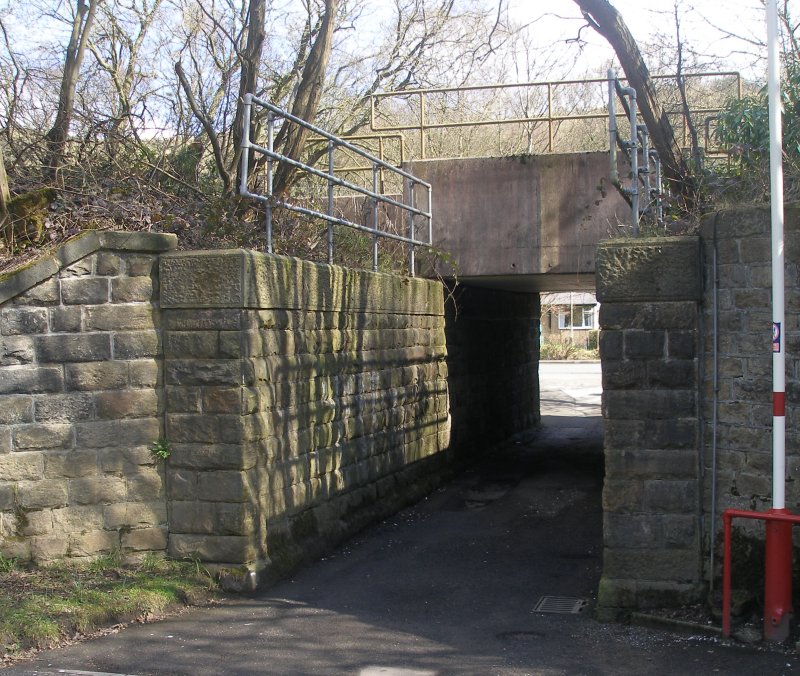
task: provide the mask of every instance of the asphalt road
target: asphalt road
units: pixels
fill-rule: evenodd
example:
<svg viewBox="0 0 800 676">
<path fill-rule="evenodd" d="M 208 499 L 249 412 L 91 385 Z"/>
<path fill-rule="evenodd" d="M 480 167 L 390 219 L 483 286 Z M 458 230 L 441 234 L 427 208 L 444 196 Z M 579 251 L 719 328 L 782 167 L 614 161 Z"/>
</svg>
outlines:
<svg viewBox="0 0 800 676">
<path fill-rule="evenodd" d="M 595 622 L 591 612 L 601 571 L 602 543 L 601 495 L 603 468 L 595 368 L 543 365 L 542 390 L 547 401 L 543 426 L 498 450 L 417 505 L 368 530 L 326 558 L 256 596 L 231 600 L 219 607 L 189 611 L 176 618 L 154 624 L 132 626 L 114 635 L 38 655 L 36 660 L 6 671 L 10 674 L 74 674 L 81 673 L 177 675 L 245 674 L 391 676 L 618 674 L 787 674 L 800 672 L 800 659 L 726 643 L 704 636 L 689 637 L 636 627 Z M 542 612 L 537 604 L 546 596 L 562 602 L 559 610 L 583 608 L 579 613 Z"/>
</svg>

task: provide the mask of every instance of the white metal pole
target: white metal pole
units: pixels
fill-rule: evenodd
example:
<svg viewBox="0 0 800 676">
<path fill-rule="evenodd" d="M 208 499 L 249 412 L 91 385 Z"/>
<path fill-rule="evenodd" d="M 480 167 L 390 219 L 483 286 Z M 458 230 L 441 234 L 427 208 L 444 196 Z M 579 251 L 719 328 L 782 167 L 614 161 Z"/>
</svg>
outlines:
<svg viewBox="0 0 800 676">
<path fill-rule="evenodd" d="M 769 110 L 770 153 L 771 211 L 773 334 L 773 509 L 785 509 L 785 351 L 784 268 L 784 232 L 782 138 L 780 87 L 780 67 L 777 0 L 767 0 L 768 46 L 768 88 Z"/>
</svg>

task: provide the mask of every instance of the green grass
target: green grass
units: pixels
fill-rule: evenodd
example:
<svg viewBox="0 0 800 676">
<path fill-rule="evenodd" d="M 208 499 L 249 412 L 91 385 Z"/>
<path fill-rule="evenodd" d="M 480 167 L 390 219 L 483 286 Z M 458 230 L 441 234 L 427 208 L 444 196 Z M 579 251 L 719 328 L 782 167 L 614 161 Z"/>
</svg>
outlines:
<svg viewBox="0 0 800 676">
<path fill-rule="evenodd" d="M 207 571 L 193 562 L 176 562 L 150 556 L 134 567 L 122 566 L 117 556 L 106 556 L 84 565 L 61 563 L 40 567 L 23 565 L 0 555 L 0 639 L 3 659 L 7 662 L 35 650 L 53 647 L 76 636 L 87 635 L 120 624 L 157 617 L 185 606 L 208 603 L 218 595 L 215 586 Z"/>
</svg>

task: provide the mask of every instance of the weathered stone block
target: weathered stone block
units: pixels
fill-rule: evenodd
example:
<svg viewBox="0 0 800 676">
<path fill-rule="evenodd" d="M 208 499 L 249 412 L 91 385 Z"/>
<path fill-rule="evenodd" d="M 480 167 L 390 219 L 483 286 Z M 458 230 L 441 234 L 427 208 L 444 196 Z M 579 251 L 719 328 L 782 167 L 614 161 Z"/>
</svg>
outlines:
<svg viewBox="0 0 800 676">
<path fill-rule="evenodd" d="M 636 448 L 621 450 L 607 450 L 606 457 L 606 478 L 611 479 L 635 478 L 641 480 L 653 478 L 693 478 L 697 476 L 697 455 L 695 451 L 657 450 L 645 450 Z"/>
<path fill-rule="evenodd" d="M 665 351 L 666 336 L 664 331 L 626 330 L 624 333 L 624 348 L 626 357 L 632 359 L 644 359 L 663 358 Z"/>
<path fill-rule="evenodd" d="M 166 527 L 156 527 L 152 528 L 140 528 L 121 533 L 121 546 L 125 549 L 129 549 L 135 551 L 161 551 L 166 550 L 168 541 L 168 531 Z"/>
<path fill-rule="evenodd" d="M 169 331 L 165 338 L 165 355 L 168 357 L 200 359 L 212 359 L 218 356 L 218 331 Z"/>
<path fill-rule="evenodd" d="M 163 525 L 167 520 L 167 511 L 165 502 L 161 501 L 153 502 L 129 502 L 106 505 L 102 508 L 102 525 L 107 529 L 116 530 L 123 527 L 142 528 Z M 96 512 L 97 508 L 91 508 Z"/>
<path fill-rule="evenodd" d="M 666 361 L 652 362 L 647 363 L 647 383 L 652 388 L 663 388 L 690 389 L 696 387 L 698 382 L 697 366 L 693 360 L 683 360 L 671 359 Z"/>
<path fill-rule="evenodd" d="M 181 360 L 169 359 L 165 366 L 167 384 L 174 385 L 240 385 L 242 381 L 242 363 L 238 360 L 197 360 L 187 359 Z"/>
<path fill-rule="evenodd" d="M 79 259 L 73 259 L 73 262 L 64 267 L 59 273 L 60 279 L 67 279 L 77 277 L 86 277 L 94 273 L 96 259 L 96 255 L 85 255 Z M 90 254 L 94 251 L 87 251 L 86 253 Z"/>
<path fill-rule="evenodd" d="M 604 554 L 604 576 L 609 578 L 628 579 L 643 581 L 669 581 L 680 583 L 699 581 L 699 553 L 692 549 L 683 550 L 674 548 L 667 549 L 654 547 L 649 549 L 614 548 L 606 550 Z"/>
<path fill-rule="evenodd" d="M 108 305 L 87 307 L 85 314 L 85 325 L 87 331 L 137 331 L 151 329 L 157 325 L 157 315 L 156 310 L 148 305 L 127 304 L 123 305 Z"/>
<path fill-rule="evenodd" d="M 98 420 L 116 420 L 122 418 L 131 418 L 152 417 L 159 415 L 159 400 L 156 390 L 120 390 L 98 393 L 94 396 L 96 416 Z"/>
<path fill-rule="evenodd" d="M 257 458 L 256 450 L 252 445 L 238 444 L 189 444 L 173 443 L 169 463 L 171 468 L 181 468 L 203 470 L 229 469 L 240 470 L 250 469 L 255 465 Z"/>
<path fill-rule="evenodd" d="M 144 418 L 109 421 L 99 421 L 80 423 L 76 424 L 77 446 L 85 448 L 98 448 L 124 446 L 145 446 L 150 444 L 161 437 L 160 430 L 160 421 L 156 418 Z"/>
<path fill-rule="evenodd" d="M 52 331 L 56 333 L 75 333 L 81 331 L 82 325 L 82 308 L 78 306 L 59 306 L 50 308 L 50 326 Z"/>
<path fill-rule="evenodd" d="M 251 492 L 246 473 L 239 471 L 221 471 L 207 472 L 198 474 L 198 494 L 204 500 L 212 502 L 245 502 L 251 499 Z"/>
<path fill-rule="evenodd" d="M 0 367 L 31 364 L 35 358 L 35 354 L 33 340 L 30 336 L 4 336 L 0 338 Z"/>
<path fill-rule="evenodd" d="M 93 413 L 93 405 L 91 395 L 79 392 L 73 392 L 66 394 L 53 394 L 42 396 L 37 396 L 34 401 L 35 418 L 37 422 L 72 422 L 90 419 Z"/>
<path fill-rule="evenodd" d="M 210 535 L 251 535 L 254 531 L 253 516 L 249 505 L 225 502 L 215 503 L 200 501 L 194 501 L 188 502 L 176 501 L 171 504 L 170 526 L 174 533 L 206 533 Z"/>
<path fill-rule="evenodd" d="M 33 398 L 29 396 L 0 395 L 0 425 L 12 425 L 33 422 Z"/>
<path fill-rule="evenodd" d="M 21 535 L 28 536 L 32 536 L 47 535 L 53 532 L 53 524 L 52 511 L 46 508 L 45 510 L 31 511 L 26 512 L 18 531 Z"/>
<path fill-rule="evenodd" d="M 646 384 L 646 366 L 644 361 L 636 361 L 604 360 L 602 366 L 602 383 L 604 390 L 638 388 L 643 388 Z"/>
<path fill-rule="evenodd" d="M 148 467 L 154 466 L 157 462 L 151 451 L 151 446 L 123 446 L 108 448 L 97 451 L 100 468 L 102 472 L 120 475 L 134 475 L 140 472 L 143 466 Z"/>
<path fill-rule="evenodd" d="M 98 463 L 97 452 L 93 450 L 80 450 L 74 449 L 69 451 L 57 453 L 50 452 L 45 457 L 44 477 L 49 478 L 65 478 L 98 475 Z"/>
<path fill-rule="evenodd" d="M 40 424 L 21 425 L 13 429 L 13 443 L 16 450 L 41 450 L 70 448 L 73 444 L 73 432 L 72 425 L 65 423 L 44 423 Z"/>
<path fill-rule="evenodd" d="M 202 309 L 182 310 L 173 309 L 164 312 L 164 325 L 167 330 L 174 331 L 187 331 L 191 330 L 210 331 L 214 330 L 227 331 L 238 331 L 243 328 L 246 315 L 241 309 L 222 309 L 206 310 Z"/>
<path fill-rule="evenodd" d="M 623 349 L 623 331 L 604 330 L 600 332 L 599 341 L 599 348 L 601 357 L 604 363 L 611 360 L 622 360 L 624 356 Z"/>
<path fill-rule="evenodd" d="M 135 388 L 156 387 L 160 387 L 162 379 L 160 361 L 153 359 L 144 359 L 129 363 L 128 369 L 130 386 Z"/>
<path fill-rule="evenodd" d="M 134 277 L 120 277 L 112 280 L 111 289 L 111 302 L 118 303 L 149 302 L 153 297 L 154 290 L 151 278 L 146 276 L 138 276 Z"/>
<path fill-rule="evenodd" d="M 602 303 L 639 300 L 652 301 L 700 300 L 702 296 L 702 277 L 700 263 L 700 240 L 696 237 L 672 237 L 668 238 L 641 238 L 633 240 L 617 239 L 602 242 L 597 246 L 596 262 L 597 298 Z"/>
<path fill-rule="evenodd" d="M 108 334 L 57 334 L 37 337 L 34 344 L 39 363 L 89 362 L 110 360 L 111 356 L 111 340 Z"/>
<path fill-rule="evenodd" d="M 109 282 L 107 278 L 101 277 L 90 277 L 86 278 L 63 279 L 61 283 L 61 290 L 62 302 L 66 305 L 94 305 L 107 303 L 109 299 Z"/>
<path fill-rule="evenodd" d="M 38 452 L 19 452 L 17 453 L 0 455 L 0 480 L 7 481 L 35 480 L 43 477 L 44 465 L 43 455 Z"/>
<path fill-rule="evenodd" d="M 698 500 L 698 485 L 696 479 L 690 480 L 653 480 L 645 481 L 643 494 L 645 510 L 654 513 L 666 512 L 671 513 L 693 513 L 697 510 Z"/>
<path fill-rule="evenodd" d="M 34 286 L 15 298 L 14 299 L 14 304 L 29 305 L 35 306 L 40 305 L 51 305 L 60 302 L 60 285 L 58 279 L 51 277 Z M 48 276 L 45 272 L 45 277 Z"/>
<path fill-rule="evenodd" d="M 75 557 L 88 557 L 113 551 L 119 547 L 119 537 L 118 533 L 112 531 L 98 530 L 93 531 L 71 533 L 68 538 L 70 554 Z"/>
<path fill-rule="evenodd" d="M 118 276 L 124 269 L 124 261 L 116 254 L 105 251 L 101 251 L 97 253 L 96 266 L 96 274 L 103 276 Z"/>
<path fill-rule="evenodd" d="M 121 362 L 110 362 L 90 362 L 79 364 L 69 364 L 65 365 L 66 383 L 66 389 L 80 391 L 94 391 L 119 389 L 125 387 L 128 382 L 128 365 Z"/>
<path fill-rule="evenodd" d="M 103 528 L 103 516 L 102 507 L 94 506 L 69 506 L 51 511 L 54 529 L 58 533 L 70 533 L 91 530 L 98 530 Z"/>
<path fill-rule="evenodd" d="M 49 535 L 45 536 L 37 536 L 29 538 L 30 548 L 30 556 L 35 561 L 47 562 L 62 558 L 66 555 L 68 548 L 68 540 L 61 535 Z"/>
<path fill-rule="evenodd" d="M 644 487 L 642 481 L 632 481 L 629 476 L 623 480 L 617 480 L 610 478 L 605 479 L 602 500 L 603 508 L 605 512 L 641 512 L 643 507 L 643 501 Z"/>
<path fill-rule="evenodd" d="M 202 409 L 205 413 L 238 414 L 242 414 L 242 388 L 207 387 L 203 389 L 202 402 Z"/>
<path fill-rule="evenodd" d="M 169 537 L 168 554 L 174 558 L 191 558 L 197 556 L 203 561 L 219 563 L 250 563 L 256 561 L 257 551 L 251 536 L 224 536 L 181 534 L 171 533 Z"/>
<path fill-rule="evenodd" d="M 47 309 L 34 307 L 12 307 L 0 309 L 0 334 L 5 335 L 28 334 L 37 334 L 46 333 L 48 329 L 48 314 Z"/>
<path fill-rule="evenodd" d="M 178 469 L 171 467 L 167 467 L 167 478 L 168 496 L 171 501 L 178 500 L 193 500 L 201 497 L 197 489 L 197 473 L 195 470 L 183 469 Z"/>
<path fill-rule="evenodd" d="M 117 332 L 113 334 L 113 353 L 115 359 L 124 360 L 142 359 L 143 358 L 159 356 L 161 351 L 160 338 L 159 332 L 155 330 L 148 331 L 126 332 Z"/>
<path fill-rule="evenodd" d="M 68 497 L 66 484 L 62 480 L 52 479 L 45 479 L 36 481 L 20 481 L 17 485 L 17 503 L 24 509 L 40 509 L 61 507 L 67 504 Z M 0 463 L 4 460 L 0 457 Z"/>
<path fill-rule="evenodd" d="M 615 390 L 603 392 L 603 417 L 617 419 L 640 419 L 649 420 L 693 417 L 697 414 L 696 407 L 697 392 L 693 389 L 680 390 Z"/>
<path fill-rule="evenodd" d="M 149 502 L 164 498 L 164 487 L 161 472 L 154 468 L 149 468 L 141 467 L 136 474 L 128 478 L 127 487 L 127 496 L 129 501 L 134 501 Z"/>
<path fill-rule="evenodd" d="M 106 475 L 104 476 L 76 478 L 68 480 L 70 504 L 79 505 L 98 505 L 125 502 L 127 495 L 126 482 L 124 478 Z M 64 488 L 66 493 L 66 484 Z"/>
</svg>

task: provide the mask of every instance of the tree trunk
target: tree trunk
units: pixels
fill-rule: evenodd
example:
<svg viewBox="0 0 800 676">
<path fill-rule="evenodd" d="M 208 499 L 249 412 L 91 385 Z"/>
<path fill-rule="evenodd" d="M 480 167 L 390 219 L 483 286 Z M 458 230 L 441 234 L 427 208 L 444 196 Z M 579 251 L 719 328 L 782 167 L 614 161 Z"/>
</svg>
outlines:
<svg viewBox="0 0 800 676">
<path fill-rule="evenodd" d="M 665 177 L 672 185 L 674 191 L 694 200 L 695 188 L 674 133 L 673 127 L 661 107 L 652 81 L 637 44 L 618 11 L 606 0 L 574 0 L 595 29 L 606 39 L 614 50 L 631 87 L 637 91 L 637 103 L 643 120 L 649 132 L 652 144 L 658 153 L 661 160 Z"/>
<path fill-rule="evenodd" d="M 73 113 L 75 92 L 83 58 L 96 12 L 99 0 L 88 0 L 88 6 L 85 0 L 77 0 L 77 6 L 71 34 L 67 49 L 55 122 L 46 135 L 47 153 L 44 169 L 44 177 L 46 181 L 53 182 L 64 163 L 66 144 Z"/>
<path fill-rule="evenodd" d="M 319 32 L 307 59 L 290 114 L 312 123 L 315 119 L 324 83 L 333 37 L 338 0 L 325 0 L 325 8 Z M 282 154 L 293 159 L 299 159 L 308 135 L 308 130 L 292 124 L 282 127 L 288 130 L 282 140 Z M 280 195 L 288 189 L 296 172 L 296 168 L 284 163 L 279 163 L 273 181 L 273 194 Z"/>
<path fill-rule="evenodd" d="M 233 131 L 233 144 L 236 154 L 236 191 L 240 190 L 242 177 L 240 157 L 241 149 L 244 136 L 243 124 L 244 108 L 244 96 L 248 93 L 255 94 L 265 37 L 266 0 L 250 0 L 248 12 L 248 31 L 246 45 L 242 58 L 239 91 Z M 249 134 L 252 136 L 257 122 L 251 118 Z"/>
</svg>

